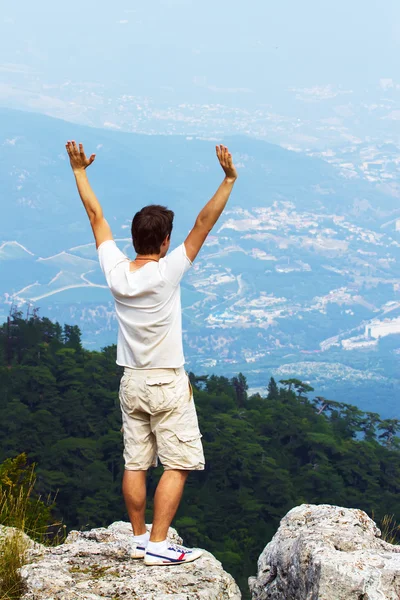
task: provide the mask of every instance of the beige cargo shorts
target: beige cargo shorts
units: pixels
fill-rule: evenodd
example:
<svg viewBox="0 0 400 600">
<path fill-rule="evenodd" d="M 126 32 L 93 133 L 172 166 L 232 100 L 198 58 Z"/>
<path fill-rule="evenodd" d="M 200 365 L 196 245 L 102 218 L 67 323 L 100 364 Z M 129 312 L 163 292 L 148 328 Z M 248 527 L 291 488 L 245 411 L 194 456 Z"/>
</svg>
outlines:
<svg viewBox="0 0 400 600">
<path fill-rule="evenodd" d="M 123 424 L 121 430 L 123 434 L 125 470 L 146 470 L 151 466 L 157 467 L 159 458 L 164 469 L 193 470 L 204 470 L 205 461 L 192 388 L 185 368 L 137 369 L 125 368 L 120 384 L 119 395 Z"/>
</svg>

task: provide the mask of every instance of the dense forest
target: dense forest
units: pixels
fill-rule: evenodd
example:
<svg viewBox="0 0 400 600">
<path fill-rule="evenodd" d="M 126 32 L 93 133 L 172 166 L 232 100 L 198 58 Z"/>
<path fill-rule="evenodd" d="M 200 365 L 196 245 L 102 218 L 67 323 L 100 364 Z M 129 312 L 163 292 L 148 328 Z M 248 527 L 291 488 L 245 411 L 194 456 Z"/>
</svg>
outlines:
<svg viewBox="0 0 400 600">
<path fill-rule="evenodd" d="M 182 503 L 174 523 L 186 544 L 203 547 L 213 553 L 233 575 L 247 597 L 247 577 L 256 572 L 257 558 L 278 527 L 280 519 L 293 507 L 301 503 L 329 503 L 364 509 L 378 521 L 387 514 L 400 518 L 399 420 L 381 420 L 378 414 L 362 412 L 350 403 L 314 397 L 312 387 L 294 378 L 276 382 L 265 373 L 266 395 L 249 395 L 245 376 L 240 373 L 231 379 L 221 376 L 201 376 L 190 372 L 203 438 L 207 463 L 205 471 L 191 473 Z M 37 475 L 36 492 L 41 495 L 56 494 L 53 518 L 62 520 L 68 530 L 106 526 L 116 520 L 128 520 L 120 490 L 123 471 L 121 421 L 118 390 L 122 369 L 115 364 L 116 346 L 105 347 L 100 353 L 82 348 L 80 331 L 77 326 L 61 325 L 36 314 L 26 320 L 16 311 L 0 328 L 0 463 L 25 451 L 31 464 L 35 463 Z M 150 471 L 148 477 L 149 496 L 147 522 L 151 522 L 152 495 L 163 468 L 159 467 Z"/>
</svg>

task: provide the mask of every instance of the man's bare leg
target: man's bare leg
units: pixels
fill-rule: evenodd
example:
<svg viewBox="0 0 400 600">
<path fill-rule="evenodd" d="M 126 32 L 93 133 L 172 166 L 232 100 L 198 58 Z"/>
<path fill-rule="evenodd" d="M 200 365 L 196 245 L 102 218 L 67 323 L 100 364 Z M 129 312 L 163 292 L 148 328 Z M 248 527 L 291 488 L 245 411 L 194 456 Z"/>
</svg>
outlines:
<svg viewBox="0 0 400 600">
<path fill-rule="evenodd" d="M 165 470 L 157 487 L 154 498 L 154 515 L 152 528 L 150 538 L 150 542 L 159 542 L 164 541 L 167 537 L 169 527 L 175 515 L 181 500 L 185 484 L 189 471 L 177 470 Z"/>
<path fill-rule="evenodd" d="M 147 471 L 138 471 L 124 469 L 122 488 L 124 498 L 129 517 L 132 527 L 134 535 L 138 536 L 146 533 L 145 519 L 146 497 L 146 475 Z"/>
</svg>

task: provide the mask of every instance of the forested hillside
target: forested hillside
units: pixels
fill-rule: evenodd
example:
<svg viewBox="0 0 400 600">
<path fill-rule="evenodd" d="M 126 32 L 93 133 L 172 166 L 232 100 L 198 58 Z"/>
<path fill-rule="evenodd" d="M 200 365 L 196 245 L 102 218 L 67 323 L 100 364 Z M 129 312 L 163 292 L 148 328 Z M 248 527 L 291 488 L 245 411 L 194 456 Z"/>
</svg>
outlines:
<svg viewBox="0 0 400 600">
<path fill-rule="evenodd" d="M 351 404 L 352 398 L 338 398 L 333 401 L 314 396 L 312 388 L 296 379 L 276 382 L 265 373 L 265 395 L 248 395 L 245 375 L 240 373 L 231 379 L 190 373 L 202 431 L 207 464 L 205 472 L 194 472 L 189 478 L 183 501 L 174 524 L 187 544 L 201 546 L 212 552 L 234 576 L 245 592 L 248 576 L 255 573 L 257 557 L 276 530 L 280 519 L 290 508 L 303 502 L 335 504 L 363 509 L 378 520 L 387 514 L 400 518 L 399 420 L 381 420 L 378 414 L 362 412 Z M 109 346 L 98 352 L 82 349 L 79 327 L 58 324 L 37 314 L 26 321 L 19 312 L 0 328 L 0 462 L 26 451 L 30 462 L 37 463 L 38 484 L 37 491 L 45 495 L 57 492 L 55 518 L 62 518 L 68 529 L 108 525 L 113 521 L 127 518 L 121 492 L 121 482 L 123 470 L 121 420 L 118 397 L 118 387 L 122 369 L 115 364 L 116 346 Z M 162 471 L 160 467 L 148 473 L 150 498 Z M 146 520 L 151 521 L 151 499 Z"/>
</svg>

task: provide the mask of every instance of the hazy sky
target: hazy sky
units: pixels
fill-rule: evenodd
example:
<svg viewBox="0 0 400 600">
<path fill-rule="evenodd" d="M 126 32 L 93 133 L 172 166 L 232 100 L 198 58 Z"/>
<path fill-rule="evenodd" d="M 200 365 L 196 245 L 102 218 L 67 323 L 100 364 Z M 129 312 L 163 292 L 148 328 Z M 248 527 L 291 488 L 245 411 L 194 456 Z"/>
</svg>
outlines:
<svg viewBox="0 0 400 600">
<path fill-rule="evenodd" d="M 117 85 L 126 85 L 136 94 L 152 93 L 159 101 L 169 92 L 185 100 L 193 96 L 196 91 L 209 92 L 210 98 L 219 94 L 241 96 L 248 101 L 260 102 L 288 87 L 333 84 L 354 89 L 362 89 L 378 82 L 380 78 L 392 78 L 399 82 L 400 0 L 276 0 L 272 2 L 268 0 L 157 0 L 149 1 L 97 0 L 56 2 L 52 0 L 19 0 L 2 7 L 0 21 L 0 51 L 2 58 L 1 80 L 9 64 L 26 66 L 41 81 L 58 83 L 67 79 L 102 82 Z"/>
</svg>

